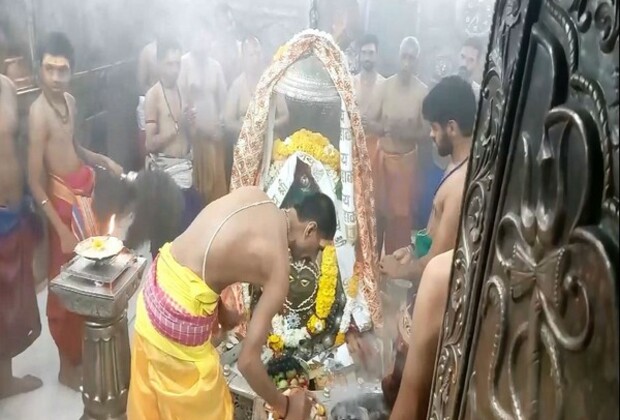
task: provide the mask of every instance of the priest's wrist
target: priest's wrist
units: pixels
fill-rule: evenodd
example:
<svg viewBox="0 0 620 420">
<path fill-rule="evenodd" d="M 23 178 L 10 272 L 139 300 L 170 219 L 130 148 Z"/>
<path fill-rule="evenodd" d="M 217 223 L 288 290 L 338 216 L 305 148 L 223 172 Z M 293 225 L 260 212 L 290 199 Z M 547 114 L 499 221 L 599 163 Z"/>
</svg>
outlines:
<svg viewBox="0 0 620 420">
<path fill-rule="evenodd" d="M 283 394 L 280 394 L 279 402 L 278 403 L 274 408 L 275 413 L 273 413 L 277 415 L 276 419 L 283 420 L 288 416 L 289 404 L 289 397 Z"/>
</svg>

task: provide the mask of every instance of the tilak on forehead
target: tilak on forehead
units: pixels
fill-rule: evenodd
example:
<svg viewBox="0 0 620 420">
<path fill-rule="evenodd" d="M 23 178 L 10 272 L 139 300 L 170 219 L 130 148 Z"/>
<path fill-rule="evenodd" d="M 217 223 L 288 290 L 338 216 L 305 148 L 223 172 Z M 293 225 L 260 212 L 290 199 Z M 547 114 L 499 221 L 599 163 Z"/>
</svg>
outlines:
<svg viewBox="0 0 620 420">
<path fill-rule="evenodd" d="M 50 65 L 55 67 L 71 69 L 71 65 L 69 60 L 65 57 L 61 56 L 52 56 L 54 55 L 45 54 L 42 61 L 44 65 Z"/>
</svg>

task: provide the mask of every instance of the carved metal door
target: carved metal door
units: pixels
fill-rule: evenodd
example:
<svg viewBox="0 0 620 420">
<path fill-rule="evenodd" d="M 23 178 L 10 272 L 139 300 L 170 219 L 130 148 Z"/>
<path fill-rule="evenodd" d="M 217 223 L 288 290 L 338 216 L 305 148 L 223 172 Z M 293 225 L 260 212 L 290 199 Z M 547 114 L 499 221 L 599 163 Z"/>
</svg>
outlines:
<svg viewBox="0 0 620 420">
<path fill-rule="evenodd" d="M 618 168 L 618 37 L 619 17 L 618 0 L 497 0 L 471 159 L 460 234 L 436 366 L 429 419 L 614 419 L 619 417 L 618 276 L 619 193 Z"/>
</svg>

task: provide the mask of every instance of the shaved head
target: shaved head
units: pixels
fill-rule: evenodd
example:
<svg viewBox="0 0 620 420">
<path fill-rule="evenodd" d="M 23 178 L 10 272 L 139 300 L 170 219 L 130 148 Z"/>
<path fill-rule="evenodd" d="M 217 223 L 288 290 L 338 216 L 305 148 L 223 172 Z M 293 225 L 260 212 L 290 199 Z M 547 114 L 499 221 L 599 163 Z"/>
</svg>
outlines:
<svg viewBox="0 0 620 420">
<path fill-rule="evenodd" d="M 420 51 L 420 47 L 418 42 L 416 38 L 412 37 L 405 37 L 401 43 L 399 56 L 400 62 L 400 71 L 399 73 L 403 80 L 409 80 L 413 74 L 414 65 L 419 55 Z"/>
<path fill-rule="evenodd" d="M 411 54 L 414 58 L 418 58 L 420 52 L 420 48 L 418 40 L 414 37 L 410 36 L 403 39 L 400 46 L 400 54 L 401 56 L 405 53 Z"/>
</svg>

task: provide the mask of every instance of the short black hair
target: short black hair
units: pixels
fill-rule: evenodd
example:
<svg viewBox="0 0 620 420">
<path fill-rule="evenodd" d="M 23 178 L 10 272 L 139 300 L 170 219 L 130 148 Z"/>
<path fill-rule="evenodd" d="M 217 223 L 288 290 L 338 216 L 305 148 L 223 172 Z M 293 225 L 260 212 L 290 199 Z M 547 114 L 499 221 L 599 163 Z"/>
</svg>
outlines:
<svg viewBox="0 0 620 420">
<path fill-rule="evenodd" d="M 300 202 L 294 205 L 294 208 L 300 221 L 305 222 L 313 221 L 317 223 L 318 232 L 323 239 L 333 240 L 336 232 L 337 223 L 335 207 L 333 201 L 326 195 L 322 193 L 314 193 L 304 197 Z"/>
<path fill-rule="evenodd" d="M 38 51 L 38 61 L 40 66 L 42 64 L 43 58 L 46 54 L 54 56 L 58 56 L 66 58 L 69 62 L 72 69 L 73 69 L 75 60 L 74 52 L 74 48 L 67 36 L 63 33 L 59 32 L 51 32 L 40 45 Z"/>
<path fill-rule="evenodd" d="M 480 39 L 474 37 L 470 37 L 465 40 L 463 44 L 463 47 L 470 47 L 478 51 L 478 58 L 479 58 L 483 51 L 482 43 Z"/>
<path fill-rule="evenodd" d="M 169 37 L 163 37 L 159 39 L 156 46 L 157 50 L 157 58 L 159 62 L 164 59 L 168 53 L 174 51 L 178 51 L 182 52 L 182 48 L 180 44 L 176 39 Z"/>
<path fill-rule="evenodd" d="M 373 34 L 365 34 L 360 40 L 359 44 L 358 44 L 360 48 L 366 45 L 374 45 L 377 50 L 378 50 L 379 46 L 379 41 L 377 36 Z"/>
<path fill-rule="evenodd" d="M 423 101 L 422 112 L 424 119 L 432 123 L 438 123 L 444 126 L 452 120 L 457 123 L 462 134 L 468 136 L 472 134 L 476 111 L 476 99 L 471 84 L 458 76 L 450 76 L 442 79 L 436 86 L 432 88 Z"/>
</svg>

